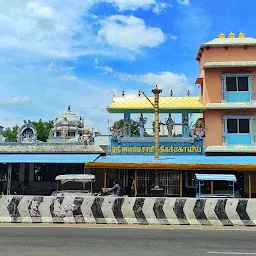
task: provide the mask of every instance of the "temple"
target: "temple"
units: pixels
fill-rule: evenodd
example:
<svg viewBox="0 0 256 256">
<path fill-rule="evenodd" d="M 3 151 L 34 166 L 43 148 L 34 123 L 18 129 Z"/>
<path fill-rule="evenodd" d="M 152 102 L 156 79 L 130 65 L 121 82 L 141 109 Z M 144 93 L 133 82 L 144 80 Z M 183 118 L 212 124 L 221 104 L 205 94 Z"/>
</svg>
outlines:
<svg viewBox="0 0 256 256">
<path fill-rule="evenodd" d="M 215 173 L 220 174 L 227 173 L 236 175 L 235 193 L 237 197 L 256 197 L 256 149 L 255 116 L 256 112 L 255 95 L 256 53 L 256 39 L 247 37 L 241 32 L 237 37 L 232 32 L 227 37 L 222 33 L 216 38 L 201 45 L 195 59 L 199 62 L 199 75 L 195 82 L 199 88 L 199 96 L 191 96 L 189 92 L 182 97 L 175 97 L 171 90 L 169 98 L 160 96 L 159 103 L 159 114 L 166 115 L 163 121 L 159 122 L 160 129 L 159 138 L 159 159 L 154 159 L 154 126 L 150 129 L 146 128 L 147 114 L 154 113 L 153 97 L 148 97 L 139 91 L 136 97 L 126 96 L 124 91 L 120 97 L 113 96 L 113 101 L 107 108 L 108 113 L 123 113 L 123 120 L 115 122 L 111 128 L 112 135 L 111 142 L 111 155 L 100 157 L 93 161 L 86 164 L 88 171 L 94 172 L 101 182 L 100 186 L 107 187 L 111 185 L 111 180 L 118 178 L 128 194 L 138 196 L 196 196 L 194 173 Z M 205 188 L 209 194 L 217 193 L 221 194 L 231 187 L 226 183 L 220 186 L 216 183 L 205 181 Z M 131 115 L 137 114 L 138 130 L 134 129 Z M 175 115 L 180 115 L 179 122 L 175 121 Z"/>
<path fill-rule="evenodd" d="M 93 161 L 101 155 L 105 155 L 104 150 L 99 146 L 94 145 L 91 131 L 85 126 L 84 121 L 71 111 L 70 106 L 66 112 L 56 119 L 50 132 L 48 142 L 42 142 L 38 140 L 38 132 L 35 126 L 29 123 L 22 125 L 19 129 L 17 137 L 17 142 L 12 142 L 0 141 L 0 189 L 3 193 L 12 194 L 21 186 L 26 188 L 25 194 L 40 195 L 50 195 L 52 191 L 56 189 L 55 177 L 60 174 L 74 174 L 72 173 L 83 174 L 85 171 L 85 162 L 89 161 Z"/>
</svg>

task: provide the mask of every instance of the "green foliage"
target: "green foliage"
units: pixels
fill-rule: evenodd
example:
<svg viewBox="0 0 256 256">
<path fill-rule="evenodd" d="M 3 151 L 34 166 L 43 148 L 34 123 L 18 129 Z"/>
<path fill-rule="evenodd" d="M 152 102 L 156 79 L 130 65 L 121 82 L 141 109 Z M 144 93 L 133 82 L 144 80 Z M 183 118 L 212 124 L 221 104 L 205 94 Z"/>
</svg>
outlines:
<svg viewBox="0 0 256 256">
<path fill-rule="evenodd" d="M 24 120 L 24 124 L 28 123 L 33 125 L 36 128 L 37 132 L 37 138 L 39 141 L 46 142 L 49 136 L 49 133 L 53 125 L 53 121 L 50 121 L 52 120 L 45 122 L 47 121 L 42 121 L 42 119 L 38 120 L 40 121 L 33 121 L 27 120 L 29 121 Z"/>
<path fill-rule="evenodd" d="M 131 132 L 131 136 L 138 136 L 140 135 L 139 128 L 139 124 L 138 122 L 131 119 L 130 118 Z M 124 129 L 124 120 L 122 119 L 118 121 L 119 125 L 119 127 L 123 127 Z"/>
<path fill-rule="evenodd" d="M 16 142 L 17 140 L 17 136 L 19 127 L 17 125 L 15 126 L 6 128 L 1 134 L 8 139 L 9 142 Z"/>
<path fill-rule="evenodd" d="M 27 123 L 31 124 L 36 128 L 37 132 L 37 138 L 39 141 L 46 142 L 49 136 L 49 133 L 53 125 L 53 121 L 42 121 L 42 119 L 38 120 L 40 121 L 33 121 L 27 120 L 29 121 L 23 120 L 24 124 L 28 124 Z M 11 127 L 6 128 L 1 134 L 8 139 L 9 142 L 15 142 L 17 141 L 17 137 L 19 128 L 16 124 L 16 126 L 9 128 Z"/>
</svg>

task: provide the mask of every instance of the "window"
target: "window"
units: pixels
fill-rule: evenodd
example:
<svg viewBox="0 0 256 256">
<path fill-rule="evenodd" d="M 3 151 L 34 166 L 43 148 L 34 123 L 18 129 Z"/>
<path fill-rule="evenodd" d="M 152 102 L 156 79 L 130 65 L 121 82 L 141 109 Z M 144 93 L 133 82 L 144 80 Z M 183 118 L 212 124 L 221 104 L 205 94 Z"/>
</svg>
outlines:
<svg viewBox="0 0 256 256">
<path fill-rule="evenodd" d="M 250 120 L 248 119 L 227 119 L 227 133 L 250 133 Z"/>
<path fill-rule="evenodd" d="M 56 137 L 60 137 L 61 135 L 61 134 L 58 130 L 56 133 Z"/>
<path fill-rule="evenodd" d="M 248 77 L 247 76 L 245 77 L 226 77 L 226 90 L 229 91 L 249 91 L 248 81 Z"/>
<path fill-rule="evenodd" d="M 75 137 L 75 132 L 71 131 L 69 132 L 68 133 L 68 137 Z"/>
</svg>

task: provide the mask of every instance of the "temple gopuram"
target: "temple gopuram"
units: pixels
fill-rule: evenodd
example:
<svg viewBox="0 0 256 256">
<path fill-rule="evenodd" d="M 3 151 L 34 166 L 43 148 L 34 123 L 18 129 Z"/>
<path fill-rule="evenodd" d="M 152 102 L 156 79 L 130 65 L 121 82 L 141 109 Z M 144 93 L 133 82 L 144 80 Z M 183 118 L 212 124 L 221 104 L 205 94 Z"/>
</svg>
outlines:
<svg viewBox="0 0 256 256">
<path fill-rule="evenodd" d="M 98 187 L 110 187 L 113 179 L 118 179 L 127 194 L 133 196 L 179 196 L 192 197 L 196 195 L 194 173 L 219 174 L 232 174 L 236 175 L 235 193 L 236 197 L 256 197 L 256 136 L 255 124 L 256 106 L 255 102 L 256 48 L 256 38 L 246 37 L 242 32 L 236 37 L 232 32 L 227 37 L 223 34 L 209 42 L 201 44 L 196 59 L 199 63 L 199 75 L 195 82 L 199 88 L 199 96 L 191 96 L 189 92 L 182 97 L 174 97 L 172 90 L 169 97 L 159 97 L 159 115 L 165 115 L 165 122 L 159 122 L 160 131 L 159 136 L 159 158 L 155 159 L 154 155 L 155 147 L 154 126 L 150 129 L 146 128 L 147 115 L 154 113 L 154 108 L 150 102 L 154 101 L 153 97 L 146 97 L 140 92 L 135 96 L 126 96 L 124 91 L 120 97 L 113 96 L 113 102 L 106 108 L 109 113 L 123 113 L 123 122 L 118 121 L 113 124 L 111 128 L 112 135 L 111 140 L 111 154 L 100 157 L 93 161 L 86 164 L 87 170 L 96 174 L 99 183 Z M 205 181 L 204 188 L 207 194 L 221 194 L 230 189 L 230 185 L 227 181 L 220 186 L 216 182 Z M 139 130 L 135 136 L 132 131 L 132 124 L 131 115 L 137 115 Z M 181 121 L 176 122 L 173 117 L 178 115 Z"/>
</svg>

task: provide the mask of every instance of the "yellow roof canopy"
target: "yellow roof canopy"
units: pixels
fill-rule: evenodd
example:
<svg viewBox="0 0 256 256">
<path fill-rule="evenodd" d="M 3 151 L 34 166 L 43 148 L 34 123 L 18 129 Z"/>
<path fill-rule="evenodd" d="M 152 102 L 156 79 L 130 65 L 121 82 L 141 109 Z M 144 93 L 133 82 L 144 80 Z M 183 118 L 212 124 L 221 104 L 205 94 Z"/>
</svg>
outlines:
<svg viewBox="0 0 256 256">
<path fill-rule="evenodd" d="M 199 95 L 195 97 L 193 96 L 187 96 L 183 97 L 160 97 L 159 102 L 159 113 L 180 113 L 186 111 L 196 113 L 201 113 L 204 109 L 204 105 L 200 101 Z M 135 97 L 126 96 L 122 97 L 113 97 L 113 102 L 107 107 L 108 113 L 122 113 L 126 112 L 135 113 L 154 113 L 154 109 L 152 105 L 145 97 L 141 96 Z M 154 103 L 154 97 L 149 97 L 152 103 Z"/>
</svg>

